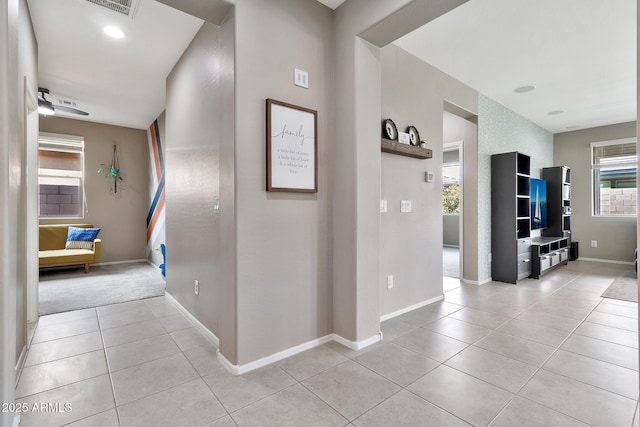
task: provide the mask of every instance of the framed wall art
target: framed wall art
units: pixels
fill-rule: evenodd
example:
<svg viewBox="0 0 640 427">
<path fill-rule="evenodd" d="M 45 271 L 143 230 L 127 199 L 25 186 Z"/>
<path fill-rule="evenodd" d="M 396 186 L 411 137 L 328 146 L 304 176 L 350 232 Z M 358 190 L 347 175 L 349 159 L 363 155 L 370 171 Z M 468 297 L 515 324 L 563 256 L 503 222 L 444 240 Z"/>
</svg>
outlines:
<svg viewBox="0 0 640 427">
<path fill-rule="evenodd" d="M 318 166 L 317 155 L 318 151 L 317 130 L 317 111 L 270 99 L 266 99 L 266 190 L 276 192 L 295 192 L 316 193 L 318 189 Z"/>
</svg>

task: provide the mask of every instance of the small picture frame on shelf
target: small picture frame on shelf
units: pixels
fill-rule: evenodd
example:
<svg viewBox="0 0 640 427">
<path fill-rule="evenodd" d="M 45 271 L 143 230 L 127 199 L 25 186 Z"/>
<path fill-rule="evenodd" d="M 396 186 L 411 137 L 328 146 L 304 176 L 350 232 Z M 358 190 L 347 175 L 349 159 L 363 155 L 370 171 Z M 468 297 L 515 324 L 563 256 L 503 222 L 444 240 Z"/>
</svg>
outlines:
<svg viewBox="0 0 640 427">
<path fill-rule="evenodd" d="M 392 119 L 385 119 L 382 124 L 382 132 L 383 138 L 391 140 L 395 140 L 394 141 L 398 139 L 398 131 L 396 126 Z"/>
<path fill-rule="evenodd" d="M 414 126 L 409 126 L 406 131 L 408 133 L 409 137 L 409 141 L 411 145 L 418 146 L 420 143 L 420 138 L 419 133 L 416 127 Z"/>
</svg>

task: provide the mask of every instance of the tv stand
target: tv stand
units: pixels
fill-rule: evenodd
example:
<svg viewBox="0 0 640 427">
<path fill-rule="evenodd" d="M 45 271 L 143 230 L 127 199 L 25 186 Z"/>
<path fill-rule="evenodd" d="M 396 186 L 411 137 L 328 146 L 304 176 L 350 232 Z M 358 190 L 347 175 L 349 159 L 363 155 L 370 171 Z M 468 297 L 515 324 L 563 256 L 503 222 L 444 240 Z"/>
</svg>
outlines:
<svg viewBox="0 0 640 427">
<path fill-rule="evenodd" d="M 532 254 L 532 266 L 531 277 L 537 279 L 542 275 L 553 270 L 559 266 L 568 264 L 569 256 L 570 241 L 569 237 L 554 237 L 544 236 L 540 237 L 532 238 L 531 246 Z"/>
</svg>

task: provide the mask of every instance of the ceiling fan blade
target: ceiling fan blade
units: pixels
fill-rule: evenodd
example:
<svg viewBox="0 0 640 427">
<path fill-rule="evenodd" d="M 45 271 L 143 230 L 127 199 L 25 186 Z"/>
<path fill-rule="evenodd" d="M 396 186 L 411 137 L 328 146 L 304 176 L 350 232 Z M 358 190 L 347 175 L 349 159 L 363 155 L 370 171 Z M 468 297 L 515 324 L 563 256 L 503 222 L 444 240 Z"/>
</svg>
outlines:
<svg viewBox="0 0 640 427">
<path fill-rule="evenodd" d="M 89 113 L 78 109 L 61 105 L 54 105 L 54 109 L 58 111 L 61 111 L 73 114 L 87 116 L 90 114 Z"/>
</svg>

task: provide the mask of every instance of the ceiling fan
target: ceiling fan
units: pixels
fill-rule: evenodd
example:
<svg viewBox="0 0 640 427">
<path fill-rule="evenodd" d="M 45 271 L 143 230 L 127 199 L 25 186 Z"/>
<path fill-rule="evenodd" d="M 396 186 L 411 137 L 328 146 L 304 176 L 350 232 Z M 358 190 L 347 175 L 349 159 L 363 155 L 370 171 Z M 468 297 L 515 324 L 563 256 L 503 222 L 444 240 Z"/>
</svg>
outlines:
<svg viewBox="0 0 640 427">
<path fill-rule="evenodd" d="M 45 95 L 47 95 L 51 92 L 45 88 L 38 88 L 38 110 L 39 114 L 46 115 L 51 115 L 55 114 L 56 110 L 69 113 L 74 114 L 85 116 L 89 116 L 89 113 L 67 105 L 62 105 L 58 104 L 54 105 L 51 101 L 47 100 Z M 75 103 L 68 101 L 60 101 L 74 105 Z"/>
</svg>

